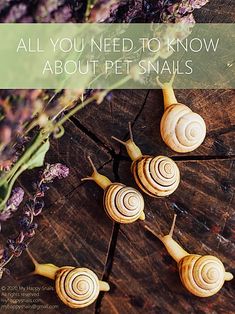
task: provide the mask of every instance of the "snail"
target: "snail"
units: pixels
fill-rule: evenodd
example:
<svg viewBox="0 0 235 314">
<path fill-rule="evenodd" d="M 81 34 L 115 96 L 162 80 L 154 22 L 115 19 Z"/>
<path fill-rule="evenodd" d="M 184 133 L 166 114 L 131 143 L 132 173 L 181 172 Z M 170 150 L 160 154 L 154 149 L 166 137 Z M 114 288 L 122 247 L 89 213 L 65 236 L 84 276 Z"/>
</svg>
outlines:
<svg viewBox="0 0 235 314">
<path fill-rule="evenodd" d="M 225 281 L 229 281 L 233 279 L 233 275 L 229 272 L 226 272 L 223 264 L 220 259 L 214 256 L 210 255 L 206 255 L 202 256 L 197 254 L 191 254 L 184 250 L 172 237 L 175 224 L 176 220 L 176 215 L 174 215 L 173 222 L 169 234 L 164 236 L 158 235 L 145 225 L 146 230 L 147 229 L 160 239 L 173 259 L 177 262 L 180 278 L 182 283 L 187 290 L 196 296 L 201 297 L 209 297 L 217 293 L 222 287 Z"/>
<path fill-rule="evenodd" d="M 85 178 L 81 180 L 92 180 L 96 182 L 104 191 L 104 195 L 103 202 L 105 210 L 109 217 L 116 222 L 125 224 L 134 222 L 139 219 L 144 220 L 145 219 L 144 208 L 144 200 L 142 195 L 135 189 L 131 187 L 128 187 L 123 184 L 119 183 L 113 183 L 106 177 L 100 174 L 95 167 L 89 155 L 88 158 L 93 170 L 92 176 Z"/>
<path fill-rule="evenodd" d="M 174 74 L 171 79 L 168 83 L 161 83 L 157 76 L 157 82 L 163 91 L 164 103 L 164 113 L 161 120 L 160 127 L 160 131 L 163 141 L 173 150 L 180 153 L 185 153 L 190 152 L 194 150 L 200 146 L 204 140 L 206 135 L 206 125 L 202 117 L 198 114 L 194 112 L 187 106 L 183 104 L 177 102 L 172 85 L 174 80 L 175 74 Z"/>
<path fill-rule="evenodd" d="M 166 196 L 172 194 L 177 188 L 179 184 L 180 180 L 180 173 L 178 167 L 175 162 L 171 159 L 167 157 L 163 156 L 158 156 L 154 157 L 146 155 L 142 155 L 141 151 L 134 142 L 133 137 L 131 125 L 129 121 L 129 127 L 130 139 L 124 142 L 117 138 L 112 136 L 113 139 L 119 142 L 125 146 L 127 150 L 128 154 L 132 160 L 131 170 L 134 176 L 135 181 L 141 190 L 147 194 L 153 197 L 157 197 Z"/>
<path fill-rule="evenodd" d="M 55 289 L 58 296 L 63 303 L 71 308 L 83 308 L 88 306 L 94 302 L 97 298 L 100 291 L 109 291 L 110 289 L 109 284 L 106 282 L 98 280 L 97 276 L 94 272 L 87 268 L 82 268 L 74 267 L 70 266 L 58 267 L 52 264 L 39 264 L 28 250 L 27 251 L 35 267 L 33 275 L 40 275 L 51 279 L 55 281 Z"/>
</svg>

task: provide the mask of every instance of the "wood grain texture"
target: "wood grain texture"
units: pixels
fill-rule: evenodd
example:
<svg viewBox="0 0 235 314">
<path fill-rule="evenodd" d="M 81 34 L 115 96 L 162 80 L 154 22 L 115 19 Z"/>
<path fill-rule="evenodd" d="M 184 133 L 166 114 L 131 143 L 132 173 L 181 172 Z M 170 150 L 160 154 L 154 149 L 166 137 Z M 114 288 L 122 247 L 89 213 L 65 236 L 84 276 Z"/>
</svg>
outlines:
<svg viewBox="0 0 235 314">
<path fill-rule="evenodd" d="M 174 237 L 187 250 L 192 253 L 203 254 L 210 254 L 219 257 L 230 271 L 234 272 L 235 247 L 234 242 L 234 161 L 228 160 L 216 160 L 212 161 L 186 161 L 178 162 L 182 177 L 181 183 L 177 191 L 166 199 L 153 199 L 146 196 L 146 224 L 157 233 L 162 232 L 166 234 L 169 230 L 174 212 L 178 214 L 177 222 Z M 225 313 L 234 313 L 234 282 L 226 283 L 221 291 L 216 295 L 207 299 L 200 299 L 189 294 L 182 286 L 179 279 L 176 264 L 168 254 L 160 241 L 144 228 L 144 223 L 140 223 L 129 226 L 121 226 L 117 243 L 117 248 L 110 280 L 111 285 L 113 285 L 112 295 L 105 295 L 103 300 L 101 313 Z M 130 164 L 126 162 L 122 167 L 120 175 L 122 180 L 128 181 L 128 169 Z M 226 180 L 228 188 L 223 188 Z"/>
<path fill-rule="evenodd" d="M 43 215 L 38 220 L 41 228 L 33 239 L 30 249 L 38 260 L 43 263 L 52 263 L 58 266 L 73 266 L 86 267 L 92 269 L 98 276 L 101 280 L 103 274 L 103 270 L 105 266 L 107 253 L 111 239 L 113 224 L 108 218 L 102 208 L 102 191 L 93 184 L 86 186 L 80 182 L 79 178 L 90 174 L 91 170 L 86 159 L 88 153 L 96 152 L 96 158 L 94 158 L 98 166 L 102 167 L 102 163 L 106 164 L 103 171 L 108 173 L 112 172 L 111 165 L 109 161 L 110 157 L 107 153 L 77 128 L 70 121 L 66 127 L 67 131 L 63 138 L 58 142 L 53 140 L 51 152 L 47 157 L 47 162 L 61 162 L 67 165 L 70 169 L 70 174 L 69 178 L 62 181 L 58 181 L 47 195 L 46 204 Z M 17 280 L 17 277 L 21 277 L 33 270 L 33 266 L 25 252 L 20 258 L 13 261 L 10 266 L 11 273 L 10 277 L 5 275 L 1 281 L 1 285 L 6 286 L 14 286 L 33 287 L 40 289 L 45 286 L 52 289 L 54 286 L 52 281 L 38 276 Z M 54 313 L 73 313 L 74 311 L 70 310 L 59 301 L 54 291 L 40 290 L 39 300 L 36 304 L 46 308 L 38 311 L 38 313 L 44 313 L 47 309 Z M 30 190 L 30 183 L 35 179 L 30 173 L 22 178 L 21 185 Z M 90 313 L 94 312 L 95 304 L 86 309 L 80 310 L 81 313 Z M 8 295 L 8 304 L 12 304 L 16 298 Z M 12 230 L 4 230 L 4 234 L 12 234 Z M 55 310 L 51 310 L 48 306 L 56 306 Z M 87 163 L 86 167 L 76 166 Z M 2 295 L 1 300 L 7 300 Z M 29 310 L 28 313 L 33 313 L 33 310 Z M 78 146 L 78 142 L 83 144 Z M 9 310 L 10 313 L 15 310 Z"/>
<path fill-rule="evenodd" d="M 113 92 L 113 97 L 111 101 L 98 106 L 92 106 L 85 108 L 82 115 L 76 116 L 80 123 L 86 128 L 88 133 L 96 134 L 105 147 L 108 147 L 111 151 L 119 149 L 119 144 L 113 141 L 110 137 L 113 135 L 121 139 L 128 139 L 128 121 L 132 121 L 134 138 L 144 154 L 162 154 L 167 156 L 181 158 L 206 156 L 217 157 L 231 157 L 235 155 L 235 140 L 234 136 L 235 126 L 235 115 L 234 111 L 235 101 L 235 90 L 175 90 L 178 101 L 187 105 L 194 111 L 203 117 L 207 126 L 207 135 L 203 144 L 196 150 L 187 154 L 180 154 L 173 151 L 165 145 L 160 135 L 160 123 L 163 112 L 163 100 L 161 90 L 141 91 L 133 91 L 126 90 Z M 102 123 L 96 118 L 102 114 Z M 99 132 L 93 132 L 98 128 Z M 121 150 L 124 152 L 125 148 Z"/>
<path fill-rule="evenodd" d="M 216 314 L 232 314 L 235 310 L 235 301 L 234 281 L 226 283 L 218 294 L 208 299 L 200 299 L 189 294 L 182 286 L 179 279 L 176 264 L 167 253 L 160 241 L 144 228 L 144 223 L 156 232 L 168 232 L 174 212 L 178 214 L 174 237 L 190 252 L 202 254 L 214 254 L 224 262 L 227 269 L 235 274 L 235 218 L 234 214 L 235 206 L 234 196 L 235 180 L 234 162 L 235 150 L 235 90 L 177 90 L 176 95 L 178 100 L 203 116 L 207 125 L 207 137 L 203 144 L 195 151 L 188 154 L 180 155 L 167 148 L 160 137 L 159 126 L 163 110 L 162 94 L 160 90 L 143 91 L 125 90 L 113 92 L 113 97 L 100 105 L 92 104 L 79 113 L 67 123 L 65 135 L 58 141 L 53 139 L 51 149 L 47 157 L 48 162 L 61 162 L 70 167 L 70 176 L 66 179 L 55 183 L 47 195 L 44 213 L 38 220 L 40 229 L 30 245 L 31 250 L 40 262 L 49 262 L 59 265 L 85 266 L 93 269 L 99 277 L 109 281 L 111 286 L 111 291 L 102 295 L 94 305 L 78 312 L 88 314 L 96 313 L 109 314 L 163 314 L 167 313 Z M 128 185 L 136 187 L 130 172 L 130 161 L 123 147 L 111 140 L 111 134 L 125 140 L 128 136 L 127 125 L 128 121 L 132 122 L 135 141 L 145 153 L 153 155 L 163 154 L 173 158 L 179 165 L 182 179 L 179 187 L 175 193 L 166 198 L 155 199 L 145 196 L 146 208 L 146 221 L 123 226 L 113 224 L 106 215 L 102 207 L 102 190 L 92 182 L 81 183 L 80 179 L 90 174 L 91 170 L 86 158 L 89 154 L 98 168 L 113 181 L 120 181 Z M 60 302 L 53 290 L 53 282 L 41 277 L 18 278 L 33 270 L 32 264 L 26 253 L 9 263 L 10 275 L 5 274 L 0 284 L 7 287 L 12 286 L 32 287 L 40 289 L 37 304 L 42 306 L 36 313 L 42 314 L 75 313 Z M 235 21 L 235 4 L 233 0 L 213 0 L 195 14 L 197 22 L 206 22 L 227 23 Z M 29 191 L 37 172 L 37 169 L 22 177 L 20 184 Z M 14 296 L 3 297 L 1 288 L 0 304 L 17 304 Z M 13 232 L 15 224 L 10 220 L 4 227 L 4 234 L 6 238 Z M 17 310 L 17 312 L 33 314 L 35 309 Z M 13 314 L 15 310 L 9 309 L 0 312 L 4 314 Z M 22 296 L 18 299 L 31 300 L 30 296 Z"/>
</svg>

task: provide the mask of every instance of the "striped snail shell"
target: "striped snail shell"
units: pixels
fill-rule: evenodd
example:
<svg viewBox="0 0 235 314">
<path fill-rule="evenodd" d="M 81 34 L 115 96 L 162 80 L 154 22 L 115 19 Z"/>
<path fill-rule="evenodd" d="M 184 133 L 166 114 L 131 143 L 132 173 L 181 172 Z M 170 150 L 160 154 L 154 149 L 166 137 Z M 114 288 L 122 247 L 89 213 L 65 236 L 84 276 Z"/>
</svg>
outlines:
<svg viewBox="0 0 235 314">
<path fill-rule="evenodd" d="M 169 83 L 161 83 L 157 77 L 157 81 L 163 91 L 164 103 L 164 113 L 160 125 L 160 131 L 163 141 L 173 150 L 180 153 L 185 153 L 190 152 L 194 150 L 200 146 L 204 140 L 206 135 L 206 125 L 202 117 L 198 114 L 194 112 L 187 106 L 178 102 L 175 95 L 172 85 L 174 80 L 175 74 L 174 74 L 171 79 Z"/>
<path fill-rule="evenodd" d="M 129 126 L 130 139 L 125 142 L 113 136 L 112 138 L 125 146 L 128 154 L 132 160 L 131 170 L 134 176 L 134 178 L 139 188 L 147 194 L 153 197 L 160 197 L 169 195 L 173 193 L 177 188 L 179 184 L 180 180 L 180 174 L 179 169 L 175 162 L 170 158 L 163 156 L 159 156 L 153 157 L 151 156 L 143 155 L 139 147 L 134 143 L 133 136 L 130 121 Z"/>
<path fill-rule="evenodd" d="M 98 172 L 93 163 L 90 157 L 87 157 L 93 169 L 93 174 L 89 177 L 81 179 L 84 180 L 92 180 L 96 182 L 99 186 L 103 188 L 104 192 L 103 202 L 105 211 L 111 219 L 119 223 L 123 223 L 125 224 L 134 222 L 138 219 L 143 220 L 145 219 L 144 208 L 144 200 L 141 194 L 135 189 L 131 187 L 128 187 L 120 183 L 113 183 L 106 177 Z"/>
<path fill-rule="evenodd" d="M 109 217 L 117 222 L 122 223 L 132 223 L 138 219 L 142 219 L 144 211 L 144 200 L 141 194 L 135 189 L 124 185 L 120 183 L 113 183 L 107 187 L 104 193 L 104 207 Z"/>
<path fill-rule="evenodd" d="M 178 168 L 175 162 L 171 159 L 167 157 L 163 156 L 152 157 L 150 156 L 144 156 L 132 162 L 132 172 L 134 176 L 136 182 L 139 187 L 146 193 L 151 196 L 156 197 L 167 196 L 174 192 L 177 188 L 179 184 L 180 180 L 180 173 Z"/>
<path fill-rule="evenodd" d="M 97 298 L 99 294 L 100 289 L 99 288 L 99 282 L 98 278 L 94 272 L 86 268 L 63 267 L 59 269 L 56 275 L 55 286 L 57 294 L 63 303 L 72 308 L 82 308 L 87 306 L 93 303 Z"/>
<path fill-rule="evenodd" d="M 174 104 L 169 107 L 165 111 L 161 120 L 160 129 L 161 134 L 162 138 L 167 145 L 173 150 L 177 152 L 183 153 L 190 152 L 194 150 L 200 146 L 204 140 L 206 135 L 206 126 L 204 121 L 200 115 L 194 112 L 188 107 L 182 104 Z"/>
<path fill-rule="evenodd" d="M 183 284 L 191 293 L 197 296 L 202 297 L 208 297 L 213 295 L 217 293 L 222 287 L 224 283 L 225 279 L 225 269 L 223 264 L 217 257 L 209 255 L 202 256 L 194 254 L 191 254 L 181 259 L 178 265 L 180 277 Z"/>
<path fill-rule="evenodd" d="M 176 215 L 174 215 L 174 219 L 169 234 L 163 236 L 158 234 L 153 231 L 147 226 L 144 227 L 154 234 L 164 245 L 169 254 L 177 263 L 181 280 L 186 289 L 193 294 L 199 297 L 208 297 L 213 295 L 217 293 L 222 287 L 225 281 L 229 281 L 233 279 L 232 273 L 226 272 L 223 264 L 218 258 L 214 256 L 208 255 L 203 256 L 195 254 L 190 254 L 185 250 L 172 238 L 176 220 Z"/>
<path fill-rule="evenodd" d="M 55 281 L 55 289 L 58 296 L 63 303 L 68 306 L 72 308 L 83 308 L 88 306 L 94 302 L 97 298 L 100 291 L 109 291 L 110 288 L 108 282 L 100 281 L 95 273 L 89 269 L 85 268 L 72 267 L 72 266 L 57 267 L 56 265 L 50 264 L 44 264 L 38 263 L 28 250 L 27 251 L 35 267 L 33 275 L 40 275 L 51 279 Z"/>
</svg>

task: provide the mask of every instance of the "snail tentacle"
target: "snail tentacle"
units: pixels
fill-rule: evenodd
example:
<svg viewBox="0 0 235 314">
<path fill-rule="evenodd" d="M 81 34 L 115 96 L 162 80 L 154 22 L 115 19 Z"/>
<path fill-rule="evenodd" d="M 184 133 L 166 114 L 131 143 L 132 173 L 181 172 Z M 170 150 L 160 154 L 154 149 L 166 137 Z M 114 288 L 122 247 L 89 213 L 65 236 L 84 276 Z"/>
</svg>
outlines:
<svg viewBox="0 0 235 314">
<path fill-rule="evenodd" d="M 87 181 L 91 180 L 96 182 L 102 189 L 106 189 L 112 182 L 105 176 L 100 174 L 97 170 L 90 156 L 88 156 L 88 159 L 90 163 L 93 170 L 93 172 L 91 176 L 87 177 L 81 179 L 81 181 Z"/>
<path fill-rule="evenodd" d="M 176 75 L 176 71 L 175 70 L 169 82 L 163 83 L 159 80 L 159 77 L 156 78 L 157 84 L 162 88 L 164 101 L 164 109 L 166 110 L 172 105 L 177 103 L 177 98 L 176 100 L 175 94 L 173 88 L 173 83 Z"/>
<path fill-rule="evenodd" d="M 100 174 L 95 167 L 90 157 L 88 158 L 93 169 L 92 177 L 85 178 L 82 180 L 93 180 L 100 186 L 104 189 L 104 195 L 103 200 L 104 208 L 109 217 L 113 220 L 119 223 L 132 223 L 138 219 L 143 220 L 145 219 L 144 208 L 144 200 L 141 194 L 135 189 L 131 187 L 128 187 L 120 183 L 113 183 L 106 177 Z"/>
<path fill-rule="evenodd" d="M 180 173 L 178 167 L 174 161 L 168 157 L 162 156 L 153 157 L 149 156 L 144 156 L 139 148 L 133 140 L 133 136 L 131 128 L 131 124 L 130 121 L 128 125 L 129 127 L 130 139 L 125 142 L 121 141 L 115 137 L 111 137 L 116 140 L 125 146 L 129 155 L 133 162 L 132 163 L 131 170 L 134 176 L 134 178 L 139 188 L 147 194 L 153 197 L 158 197 L 167 196 L 173 193 L 177 188 L 179 184 L 180 180 Z"/>
<path fill-rule="evenodd" d="M 174 81 L 175 73 L 169 83 L 162 84 L 157 77 L 157 81 L 161 88 L 162 88 L 164 100 L 164 108 L 165 110 L 161 120 L 160 127 L 160 131 L 163 141 L 173 150 L 177 152 L 182 153 L 190 152 L 194 150 L 200 146 L 204 140 L 206 135 L 206 127 L 205 123 L 203 119 L 199 114 L 195 113 L 188 107 L 178 102 L 175 96 L 175 94 L 172 86 Z"/>
<path fill-rule="evenodd" d="M 30 258 L 34 265 L 35 269 L 30 275 L 40 275 L 48 278 L 54 280 L 56 275 L 56 273 L 59 269 L 59 267 L 58 267 L 53 264 L 41 264 L 37 262 L 35 258 L 29 250 L 28 249 L 26 250 Z"/>
<path fill-rule="evenodd" d="M 175 225 L 176 219 L 176 214 L 174 217 L 173 222 L 169 234 L 162 236 L 157 236 L 162 242 L 165 246 L 168 252 L 177 263 L 178 265 L 179 273 L 182 283 L 188 291 L 195 295 L 199 297 L 208 297 L 213 295 L 217 293 L 222 287 L 225 281 L 233 279 L 233 275 L 225 270 L 223 263 L 216 257 L 211 255 L 207 255 L 203 256 L 196 254 L 190 254 L 183 249 L 172 237 Z M 151 229 L 149 230 L 154 234 Z"/>
</svg>

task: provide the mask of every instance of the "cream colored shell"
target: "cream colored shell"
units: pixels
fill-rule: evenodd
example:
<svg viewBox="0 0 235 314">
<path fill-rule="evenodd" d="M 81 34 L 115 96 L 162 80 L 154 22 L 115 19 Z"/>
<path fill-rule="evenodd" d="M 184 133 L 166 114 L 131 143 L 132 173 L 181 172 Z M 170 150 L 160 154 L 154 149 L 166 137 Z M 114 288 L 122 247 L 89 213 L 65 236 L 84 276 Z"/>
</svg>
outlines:
<svg viewBox="0 0 235 314">
<path fill-rule="evenodd" d="M 132 163 L 132 171 L 136 182 L 140 189 L 141 189 L 147 194 L 154 197 L 160 197 L 169 195 L 173 193 L 177 188 L 179 184 L 180 180 L 180 173 L 178 167 L 174 161 L 168 157 L 162 156 L 153 157 L 149 156 L 143 156 Z"/>
<path fill-rule="evenodd" d="M 82 308 L 87 306 L 93 303 L 97 298 L 99 294 L 99 282 L 98 278 L 94 272 L 86 268 L 62 267 L 57 272 L 55 280 L 55 285 L 56 291 L 59 297 L 63 303 L 72 308 Z"/>
<path fill-rule="evenodd" d="M 203 119 L 199 114 L 195 113 L 188 107 L 182 104 L 173 104 L 167 108 L 163 115 L 160 126 L 160 130 L 162 138 L 167 145 L 173 150 L 177 152 L 183 153 L 190 152 L 194 150 L 201 145 L 205 138 L 206 134 L 206 127 L 205 123 Z"/>
<path fill-rule="evenodd" d="M 222 287 L 224 283 L 225 274 L 225 270 L 222 262 L 217 258 L 213 256 L 208 255 L 202 256 L 194 254 L 190 254 L 182 259 L 179 263 L 179 272 L 181 280 L 184 286 L 193 294 L 200 297 L 208 297 L 213 295 L 217 293 Z"/>
<path fill-rule="evenodd" d="M 141 194 L 135 189 L 124 185 L 120 183 L 113 183 L 107 187 L 104 193 L 104 207 L 109 217 L 115 221 L 119 223 L 131 223 L 135 221 L 140 218 L 143 213 L 144 209 L 144 200 Z"/>
</svg>

